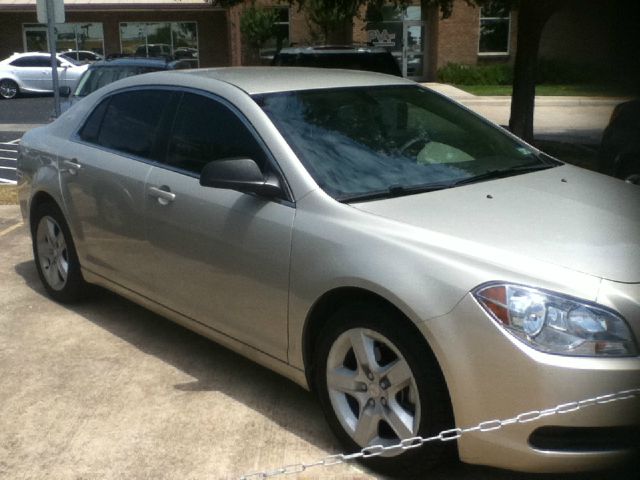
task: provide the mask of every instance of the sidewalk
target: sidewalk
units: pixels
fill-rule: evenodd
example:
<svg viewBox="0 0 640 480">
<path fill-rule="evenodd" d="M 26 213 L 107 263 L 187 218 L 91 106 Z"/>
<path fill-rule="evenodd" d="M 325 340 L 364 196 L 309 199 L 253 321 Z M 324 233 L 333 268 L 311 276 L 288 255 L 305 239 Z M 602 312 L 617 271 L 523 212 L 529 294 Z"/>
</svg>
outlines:
<svg viewBox="0 0 640 480">
<path fill-rule="evenodd" d="M 534 134 L 537 140 L 549 140 L 594 146 L 598 146 L 601 140 L 602 132 L 607 125 L 614 107 L 628 99 L 615 97 L 577 97 L 555 96 L 538 96 L 535 101 L 534 122 Z M 511 104 L 511 96 L 476 96 L 450 85 L 434 83 L 425 83 L 424 85 L 458 102 L 479 114 L 500 125 L 507 125 L 509 121 Z"/>
</svg>

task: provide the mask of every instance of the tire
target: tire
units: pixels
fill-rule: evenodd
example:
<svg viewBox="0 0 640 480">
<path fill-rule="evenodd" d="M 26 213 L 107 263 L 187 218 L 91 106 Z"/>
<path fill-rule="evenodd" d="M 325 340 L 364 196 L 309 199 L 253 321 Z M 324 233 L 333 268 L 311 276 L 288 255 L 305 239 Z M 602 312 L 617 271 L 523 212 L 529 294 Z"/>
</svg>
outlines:
<svg viewBox="0 0 640 480">
<path fill-rule="evenodd" d="M 36 207 L 31 224 L 33 252 L 39 277 L 49 296 L 61 303 L 70 303 L 80 300 L 86 296 L 89 290 L 89 286 L 83 279 L 74 243 L 67 224 L 60 209 L 54 203 L 44 203 Z"/>
<path fill-rule="evenodd" d="M 10 99 L 14 98 L 18 95 L 19 91 L 19 87 L 14 81 L 7 79 L 2 79 L 0 82 L 0 97 L 4 99 Z"/>
<path fill-rule="evenodd" d="M 379 444 L 386 446 L 397 444 L 403 439 L 415 436 L 428 437 L 454 427 L 451 404 L 445 382 L 433 353 L 408 325 L 400 314 L 387 307 L 374 307 L 367 304 L 352 304 L 337 311 L 328 321 L 317 343 L 315 362 L 314 381 L 324 413 L 331 428 L 348 453 L 359 452 L 363 447 Z M 396 450 L 381 456 L 364 459 L 363 463 L 368 467 L 385 474 L 412 476 L 420 475 L 456 456 L 455 441 L 443 442 L 432 442 L 404 452 Z"/>
</svg>

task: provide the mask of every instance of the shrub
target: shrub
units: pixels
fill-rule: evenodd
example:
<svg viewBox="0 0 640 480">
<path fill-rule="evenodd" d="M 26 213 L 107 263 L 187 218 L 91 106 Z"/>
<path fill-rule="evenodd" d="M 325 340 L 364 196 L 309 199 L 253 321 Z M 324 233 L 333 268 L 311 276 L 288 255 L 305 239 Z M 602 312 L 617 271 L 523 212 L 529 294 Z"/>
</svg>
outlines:
<svg viewBox="0 0 640 480">
<path fill-rule="evenodd" d="M 448 63 L 446 66 L 441 68 L 438 72 L 438 78 L 439 82 L 462 85 L 511 85 L 513 81 L 513 75 L 512 66 L 508 64 L 501 64 L 472 66 L 452 63 Z"/>
</svg>

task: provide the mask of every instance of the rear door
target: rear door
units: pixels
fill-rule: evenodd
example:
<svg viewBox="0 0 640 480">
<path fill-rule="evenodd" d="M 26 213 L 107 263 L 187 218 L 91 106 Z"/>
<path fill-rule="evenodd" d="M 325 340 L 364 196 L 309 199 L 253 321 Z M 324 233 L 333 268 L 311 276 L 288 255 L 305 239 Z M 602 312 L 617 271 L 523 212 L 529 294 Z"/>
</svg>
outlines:
<svg viewBox="0 0 640 480">
<path fill-rule="evenodd" d="M 166 306 L 218 331 L 249 344 L 274 357 L 287 360 L 287 310 L 291 237 L 295 208 L 286 199 L 272 200 L 231 190 L 199 186 L 199 174 L 205 164 L 222 158 L 241 157 L 254 159 L 264 172 L 278 172 L 263 143 L 246 120 L 229 104 L 218 98 L 202 94 L 185 92 L 179 103 L 168 141 L 166 163 L 152 170 L 147 181 L 146 204 L 147 237 L 155 254 L 153 275 L 155 296 Z"/>
<path fill-rule="evenodd" d="M 171 92 L 158 89 L 146 90 L 133 90 L 112 95 L 100 103 L 88 117 L 64 156 L 59 159 L 60 177 L 65 206 L 83 267 L 112 281 L 146 295 L 151 293 L 151 258 L 144 231 L 145 183 L 157 154 L 159 134 L 174 96 Z"/>
</svg>

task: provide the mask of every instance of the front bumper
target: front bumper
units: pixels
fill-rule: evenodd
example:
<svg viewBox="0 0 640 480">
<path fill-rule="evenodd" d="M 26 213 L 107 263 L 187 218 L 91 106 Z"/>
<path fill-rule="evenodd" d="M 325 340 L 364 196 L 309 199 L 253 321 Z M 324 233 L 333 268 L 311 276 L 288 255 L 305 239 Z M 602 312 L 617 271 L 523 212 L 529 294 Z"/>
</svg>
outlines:
<svg viewBox="0 0 640 480">
<path fill-rule="evenodd" d="M 640 357 L 624 358 L 594 358 L 570 357 L 541 353 L 523 344 L 494 323 L 469 293 L 449 314 L 424 322 L 420 327 L 440 362 L 450 392 L 457 428 L 473 427 L 484 421 L 512 418 L 526 412 L 546 410 L 560 405 L 622 391 L 640 388 Z M 631 399 L 588 406 L 572 412 L 547 415 L 535 421 L 511 424 L 492 431 L 466 433 L 458 441 L 460 459 L 465 462 L 527 472 L 570 472 L 613 468 L 633 458 L 635 451 L 632 443 L 617 441 L 628 431 L 634 435 L 640 428 L 640 396 Z M 610 436 L 610 441 L 601 438 L 590 442 L 591 435 Z"/>
</svg>

